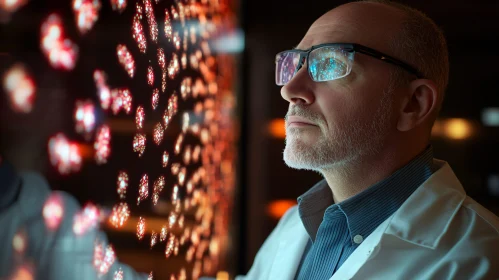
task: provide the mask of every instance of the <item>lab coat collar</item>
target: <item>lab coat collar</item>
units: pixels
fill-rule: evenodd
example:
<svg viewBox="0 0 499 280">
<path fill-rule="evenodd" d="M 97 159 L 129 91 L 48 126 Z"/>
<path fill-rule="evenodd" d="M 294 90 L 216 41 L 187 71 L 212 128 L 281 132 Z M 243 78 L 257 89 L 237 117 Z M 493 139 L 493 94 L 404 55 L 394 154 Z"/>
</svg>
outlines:
<svg viewBox="0 0 499 280">
<path fill-rule="evenodd" d="M 438 170 L 421 186 L 417 189 L 395 213 L 385 233 L 399 237 L 401 239 L 414 244 L 433 249 L 437 246 L 449 225 L 462 204 L 466 197 L 466 193 L 458 179 L 447 162 L 434 159 L 434 165 Z"/>
<path fill-rule="evenodd" d="M 292 220 L 293 223 L 288 230 L 282 232 L 276 256 L 270 270 L 269 279 L 294 279 L 298 267 L 307 243 L 310 238 L 300 219 L 297 210 L 296 213 L 296 217 Z"/>
<path fill-rule="evenodd" d="M 381 248 L 380 241 L 384 235 L 391 235 L 396 236 L 402 240 L 421 246 L 429 248 L 435 248 L 446 231 L 454 216 L 459 209 L 466 197 L 464 189 L 447 162 L 435 159 L 434 158 L 433 165 L 435 171 L 432 176 L 413 193 L 396 212 L 376 228 L 374 232 L 369 235 L 333 275 L 329 280 L 338 280 L 351 279 L 364 264 L 378 253 Z"/>
</svg>

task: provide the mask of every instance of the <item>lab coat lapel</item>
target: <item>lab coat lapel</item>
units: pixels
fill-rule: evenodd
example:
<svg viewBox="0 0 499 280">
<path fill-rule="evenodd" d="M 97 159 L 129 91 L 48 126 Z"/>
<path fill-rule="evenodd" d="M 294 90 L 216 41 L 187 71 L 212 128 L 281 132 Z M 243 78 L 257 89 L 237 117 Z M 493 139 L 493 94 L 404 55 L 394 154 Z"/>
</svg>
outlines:
<svg viewBox="0 0 499 280">
<path fill-rule="evenodd" d="M 365 263 L 369 259 L 371 255 L 373 256 L 380 250 L 379 245 L 380 241 L 383 236 L 385 231 L 393 217 L 393 215 L 388 218 L 381 224 L 362 242 L 333 275 L 329 280 L 342 280 L 351 279 L 356 273 Z"/>
<path fill-rule="evenodd" d="M 269 274 L 269 279 L 291 280 L 294 279 L 296 273 L 309 237 L 301 221 L 298 216 L 294 218 L 294 223 L 288 230 L 284 231 L 281 235 L 278 249 Z"/>
</svg>

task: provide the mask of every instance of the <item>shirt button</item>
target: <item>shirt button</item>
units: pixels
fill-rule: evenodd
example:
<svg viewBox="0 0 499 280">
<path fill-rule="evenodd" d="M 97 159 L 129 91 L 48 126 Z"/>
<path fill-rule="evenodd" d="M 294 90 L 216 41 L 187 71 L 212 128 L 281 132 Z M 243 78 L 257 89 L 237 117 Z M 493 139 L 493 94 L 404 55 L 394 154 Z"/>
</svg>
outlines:
<svg viewBox="0 0 499 280">
<path fill-rule="evenodd" d="M 363 242 L 363 237 L 360 235 L 356 235 L 353 240 L 355 240 L 353 241 L 357 244 L 359 244 Z"/>
</svg>

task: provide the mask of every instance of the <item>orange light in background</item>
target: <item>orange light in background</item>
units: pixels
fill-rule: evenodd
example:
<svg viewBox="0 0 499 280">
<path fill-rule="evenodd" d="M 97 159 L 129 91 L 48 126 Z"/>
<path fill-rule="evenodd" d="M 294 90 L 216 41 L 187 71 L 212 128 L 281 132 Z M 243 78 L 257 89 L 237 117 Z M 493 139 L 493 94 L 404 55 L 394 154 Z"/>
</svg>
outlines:
<svg viewBox="0 0 499 280">
<path fill-rule="evenodd" d="M 467 120 L 463 119 L 456 118 L 447 120 L 444 129 L 445 136 L 446 136 L 451 139 L 462 140 L 460 139 L 465 139 L 470 137 L 472 133 L 472 127 L 471 123 Z"/>
<path fill-rule="evenodd" d="M 276 200 L 271 202 L 270 202 L 267 207 L 267 214 L 273 218 L 275 219 L 279 219 L 285 214 L 287 210 L 296 204 L 296 200 Z"/>
<path fill-rule="evenodd" d="M 473 123 L 469 120 L 461 118 L 452 118 L 448 119 L 444 119 L 436 120 L 432 130 L 432 136 L 436 137 L 440 137 L 447 138 L 451 140 L 463 140 L 471 137 L 474 133 L 474 127 Z"/>
<path fill-rule="evenodd" d="M 268 131 L 269 133 L 273 138 L 284 139 L 286 134 L 285 127 L 285 123 L 284 119 L 280 118 L 276 119 L 274 119 L 269 122 L 268 127 Z"/>
<path fill-rule="evenodd" d="M 229 275 L 228 272 L 224 271 L 219 271 L 216 276 L 216 280 L 227 280 L 229 279 Z"/>
</svg>

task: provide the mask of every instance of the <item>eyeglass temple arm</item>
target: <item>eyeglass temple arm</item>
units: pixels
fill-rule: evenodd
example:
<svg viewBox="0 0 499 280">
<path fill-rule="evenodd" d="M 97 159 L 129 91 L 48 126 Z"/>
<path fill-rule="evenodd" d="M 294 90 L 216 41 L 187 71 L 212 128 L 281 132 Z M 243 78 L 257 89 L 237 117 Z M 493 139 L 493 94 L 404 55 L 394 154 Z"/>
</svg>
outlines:
<svg viewBox="0 0 499 280">
<path fill-rule="evenodd" d="M 355 44 L 352 44 L 354 48 L 354 51 L 360 52 L 370 56 L 395 65 L 399 66 L 420 78 L 424 77 L 417 69 L 397 59 L 390 56 L 384 54 L 373 49 L 363 46 Z"/>
</svg>

